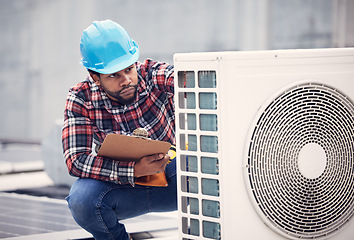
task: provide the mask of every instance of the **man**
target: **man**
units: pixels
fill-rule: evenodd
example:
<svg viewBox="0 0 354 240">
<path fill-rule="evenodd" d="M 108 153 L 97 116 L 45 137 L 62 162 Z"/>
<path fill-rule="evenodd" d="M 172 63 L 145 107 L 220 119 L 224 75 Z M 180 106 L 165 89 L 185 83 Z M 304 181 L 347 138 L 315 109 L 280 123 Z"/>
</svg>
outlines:
<svg viewBox="0 0 354 240">
<path fill-rule="evenodd" d="M 80 47 L 82 57 L 81 64 L 88 69 L 89 75 L 87 79 L 70 89 L 66 104 L 62 137 L 64 154 L 69 173 L 79 178 L 73 185 L 67 198 L 68 204 L 74 218 L 78 224 L 89 232 L 97 239 L 129 239 L 124 226 L 119 220 L 155 211 L 171 211 L 177 209 L 176 184 L 176 172 L 175 159 L 168 163 L 170 159 L 167 155 L 161 154 L 146 156 L 135 162 L 129 162 L 98 156 L 93 149 L 93 144 L 99 147 L 107 135 L 111 133 L 129 135 L 137 128 L 145 128 L 148 132 L 151 139 L 165 141 L 175 144 L 174 90 L 174 77 L 173 66 L 148 59 L 141 63 L 137 62 L 139 55 L 139 50 L 138 46 L 120 25 L 110 20 L 93 22 L 82 34 Z M 168 185 L 164 187 L 138 185 L 140 177 L 156 174 L 164 171 Z"/>
</svg>

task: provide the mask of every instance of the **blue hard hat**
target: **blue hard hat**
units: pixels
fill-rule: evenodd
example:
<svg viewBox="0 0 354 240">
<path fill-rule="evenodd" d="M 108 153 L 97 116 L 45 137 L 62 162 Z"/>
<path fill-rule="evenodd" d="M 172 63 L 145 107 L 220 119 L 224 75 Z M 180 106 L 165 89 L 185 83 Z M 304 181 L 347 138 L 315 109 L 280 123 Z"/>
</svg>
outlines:
<svg viewBox="0 0 354 240">
<path fill-rule="evenodd" d="M 81 37 L 80 48 L 82 58 L 81 59 L 81 64 L 88 69 L 104 74 L 109 74 L 117 72 L 126 68 L 135 63 L 139 57 L 139 49 L 137 43 L 133 40 L 130 37 L 123 27 L 116 23 L 110 20 L 106 20 L 104 21 L 94 21 L 88 28 L 84 30 Z"/>
</svg>

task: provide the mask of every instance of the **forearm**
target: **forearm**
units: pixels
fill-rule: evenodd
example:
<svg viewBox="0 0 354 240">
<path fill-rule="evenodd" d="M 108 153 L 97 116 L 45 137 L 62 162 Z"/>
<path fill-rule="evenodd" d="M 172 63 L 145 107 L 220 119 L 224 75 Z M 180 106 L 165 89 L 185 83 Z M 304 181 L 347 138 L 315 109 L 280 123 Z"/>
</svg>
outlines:
<svg viewBox="0 0 354 240">
<path fill-rule="evenodd" d="M 95 156 L 91 154 L 83 153 L 79 153 L 71 155 L 68 151 L 65 155 L 67 167 L 70 175 L 82 178 L 90 178 L 99 180 L 112 182 L 120 184 L 129 184 L 134 185 L 134 162 L 125 162 L 117 161 L 112 159 Z"/>
</svg>

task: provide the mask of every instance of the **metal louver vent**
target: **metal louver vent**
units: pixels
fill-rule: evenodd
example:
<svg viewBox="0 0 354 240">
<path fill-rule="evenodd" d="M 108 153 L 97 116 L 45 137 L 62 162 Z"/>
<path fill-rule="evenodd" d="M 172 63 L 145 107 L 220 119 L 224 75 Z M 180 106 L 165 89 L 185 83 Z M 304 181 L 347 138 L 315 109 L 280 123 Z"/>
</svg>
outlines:
<svg viewBox="0 0 354 240">
<path fill-rule="evenodd" d="M 344 95 L 331 87 L 321 84 L 308 82 L 289 88 L 271 102 L 260 115 L 250 135 L 250 141 L 248 147 L 248 160 L 245 173 L 250 197 L 255 208 L 259 215 L 270 228 L 287 238 L 298 239 L 312 239 L 325 238 L 333 234 L 350 220 L 354 213 L 354 104 Z"/>
</svg>

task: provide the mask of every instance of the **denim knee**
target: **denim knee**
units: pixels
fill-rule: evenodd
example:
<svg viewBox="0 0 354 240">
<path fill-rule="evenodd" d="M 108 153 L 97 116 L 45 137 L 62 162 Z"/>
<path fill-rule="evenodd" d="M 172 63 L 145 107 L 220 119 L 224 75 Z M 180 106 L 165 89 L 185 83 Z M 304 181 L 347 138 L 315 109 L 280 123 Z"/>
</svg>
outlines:
<svg viewBox="0 0 354 240">
<path fill-rule="evenodd" d="M 102 182 L 91 179 L 79 179 L 73 184 L 69 195 L 66 199 L 70 210 L 76 222 L 83 228 L 92 234 L 97 239 L 128 239 L 128 236 L 123 225 L 117 222 L 117 217 L 111 204 L 106 204 L 103 200 L 112 189 L 111 183 Z"/>
<path fill-rule="evenodd" d="M 66 197 L 67 203 L 68 201 L 68 206 L 71 212 L 73 217 L 77 223 L 81 226 L 85 228 L 85 227 L 88 223 L 86 222 L 90 219 L 96 218 L 97 206 L 97 202 L 92 198 L 86 196 L 82 194 L 72 193 L 70 193 L 68 197 Z"/>
<path fill-rule="evenodd" d="M 105 191 L 110 191 L 107 189 L 102 189 L 99 183 L 97 185 L 97 180 L 87 179 L 78 179 L 71 188 L 69 195 L 66 199 L 68 203 L 69 208 L 74 218 L 79 225 L 83 227 L 91 223 L 96 222 L 99 205 Z"/>
</svg>

